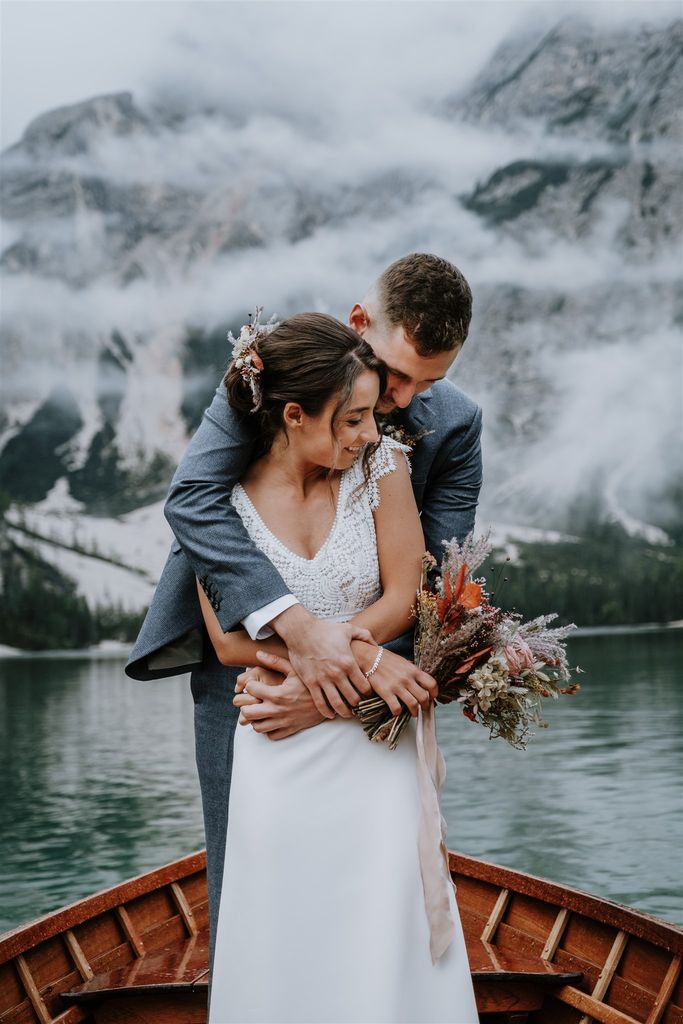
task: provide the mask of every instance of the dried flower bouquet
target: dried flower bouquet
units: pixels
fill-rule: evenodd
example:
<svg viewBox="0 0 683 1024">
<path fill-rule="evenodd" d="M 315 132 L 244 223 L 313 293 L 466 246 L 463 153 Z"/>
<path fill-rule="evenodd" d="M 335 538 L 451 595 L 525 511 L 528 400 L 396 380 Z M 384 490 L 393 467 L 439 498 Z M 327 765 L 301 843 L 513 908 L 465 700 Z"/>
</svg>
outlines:
<svg viewBox="0 0 683 1024">
<path fill-rule="evenodd" d="M 415 664 L 436 679 L 439 689 L 437 701 L 444 704 L 454 702 L 462 704 L 464 715 L 488 728 L 491 738 L 500 736 L 516 748 L 526 748 L 532 723 L 542 728 L 541 700 L 577 692 L 579 685 L 571 682 L 564 640 L 575 625 L 549 628 L 556 614 L 543 615 L 526 623 L 517 612 L 505 612 L 492 604 L 483 580 L 472 576 L 492 551 L 488 536 L 477 539 L 470 533 L 461 546 L 455 538 L 447 544 L 440 575 L 434 557 L 425 554 L 421 583 L 416 602 Z M 395 717 L 379 696 L 363 699 L 355 711 L 371 740 L 386 741 L 393 750 L 411 716 L 406 709 Z"/>
</svg>

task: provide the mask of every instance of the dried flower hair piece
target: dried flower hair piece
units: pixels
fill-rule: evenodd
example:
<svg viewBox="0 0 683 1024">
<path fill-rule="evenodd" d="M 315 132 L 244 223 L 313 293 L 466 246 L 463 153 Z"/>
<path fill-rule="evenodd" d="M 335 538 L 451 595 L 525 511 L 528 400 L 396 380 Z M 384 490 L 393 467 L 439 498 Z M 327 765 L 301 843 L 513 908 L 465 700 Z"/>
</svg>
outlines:
<svg viewBox="0 0 683 1024">
<path fill-rule="evenodd" d="M 266 336 L 280 324 L 273 315 L 265 325 L 259 321 L 264 308 L 257 305 L 253 318 L 250 313 L 250 322 L 242 326 L 239 337 L 235 338 L 230 330 L 227 336 L 228 341 L 232 346 L 232 360 L 236 369 L 238 369 L 243 380 L 248 383 L 252 394 L 252 405 L 251 412 L 257 412 L 261 406 L 262 398 L 262 389 L 260 381 L 260 375 L 264 368 L 263 360 L 254 347 L 259 338 Z"/>
</svg>

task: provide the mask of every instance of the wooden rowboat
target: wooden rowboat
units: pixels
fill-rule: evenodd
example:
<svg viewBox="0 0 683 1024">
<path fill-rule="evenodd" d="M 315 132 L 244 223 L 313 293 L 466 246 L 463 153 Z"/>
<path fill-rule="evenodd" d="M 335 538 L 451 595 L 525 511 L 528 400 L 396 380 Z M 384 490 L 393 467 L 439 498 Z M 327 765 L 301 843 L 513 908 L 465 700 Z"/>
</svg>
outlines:
<svg viewBox="0 0 683 1024">
<path fill-rule="evenodd" d="M 683 1024 L 683 930 L 663 921 L 561 885 L 455 853 L 450 855 L 480 1014 L 498 1014 L 492 1021 L 511 1024 Z M 204 853 L 197 853 L 83 900 L 0 937 L 0 1023 L 9 1024 L 205 1024 L 207 981 L 207 903 Z"/>
</svg>

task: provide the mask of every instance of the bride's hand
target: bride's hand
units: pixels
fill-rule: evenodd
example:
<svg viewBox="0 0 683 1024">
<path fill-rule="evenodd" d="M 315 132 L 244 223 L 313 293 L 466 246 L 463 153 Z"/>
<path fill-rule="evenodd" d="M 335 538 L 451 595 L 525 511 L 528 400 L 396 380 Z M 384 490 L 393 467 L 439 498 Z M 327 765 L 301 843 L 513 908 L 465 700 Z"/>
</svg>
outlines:
<svg viewBox="0 0 683 1024">
<path fill-rule="evenodd" d="M 412 716 L 417 716 L 420 705 L 426 709 L 432 699 L 436 698 L 438 687 L 433 677 L 418 668 L 411 662 L 397 654 L 385 649 L 377 669 L 372 675 L 370 681 L 374 692 L 386 702 L 394 716 L 398 716 L 405 706 Z M 368 651 L 368 655 L 376 653 L 376 649 Z"/>
<path fill-rule="evenodd" d="M 278 672 L 259 667 L 252 667 L 246 669 L 237 676 L 235 686 L 235 694 L 241 694 L 246 690 L 250 683 L 261 681 L 267 684 L 274 685 L 280 684 L 283 681 L 284 675 Z"/>
<path fill-rule="evenodd" d="M 323 721 L 312 700 L 308 691 L 298 677 L 292 673 L 290 664 L 284 659 L 277 659 L 282 672 L 275 672 L 260 668 L 250 669 L 238 677 L 233 704 L 240 708 L 239 724 L 251 725 L 255 731 L 265 734 L 270 739 L 276 740 L 286 738 Z"/>
<path fill-rule="evenodd" d="M 351 650 L 351 640 L 359 639 L 374 645 L 374 641 L 368 630 L 349 623 L 334 623 L 317 620 L 299 604 L 288 609 L 275 619 L 272 624 L 287 647 L 292 668 L 308 691 L 320 715 L 326 718 L 333 718 L 337 715 L 347 718 L 352 716 L 351 708 L 356 706 L 363 695 L 369 695 L 372 689 Z M 258 651 L 259 659 L 265 667 L 274 668 L 273 656 Z"/>
</svg>

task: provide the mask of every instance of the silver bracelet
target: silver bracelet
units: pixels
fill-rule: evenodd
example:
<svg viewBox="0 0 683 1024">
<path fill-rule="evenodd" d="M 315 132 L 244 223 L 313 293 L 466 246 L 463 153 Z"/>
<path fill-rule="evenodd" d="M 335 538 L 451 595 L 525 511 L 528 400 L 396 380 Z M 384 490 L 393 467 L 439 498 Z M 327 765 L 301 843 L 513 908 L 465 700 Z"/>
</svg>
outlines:
<svg viewBox="0 0 683 1024">
<path fill-rule="evenodd" d="M 381 661 L 382 657 L 384 653 L 384 648 L 380 647 L 373 663 L 371 667 L 368 671 L 364 673 L 366 678 L 369 679 L 377 670 Z"/>
</svg>

